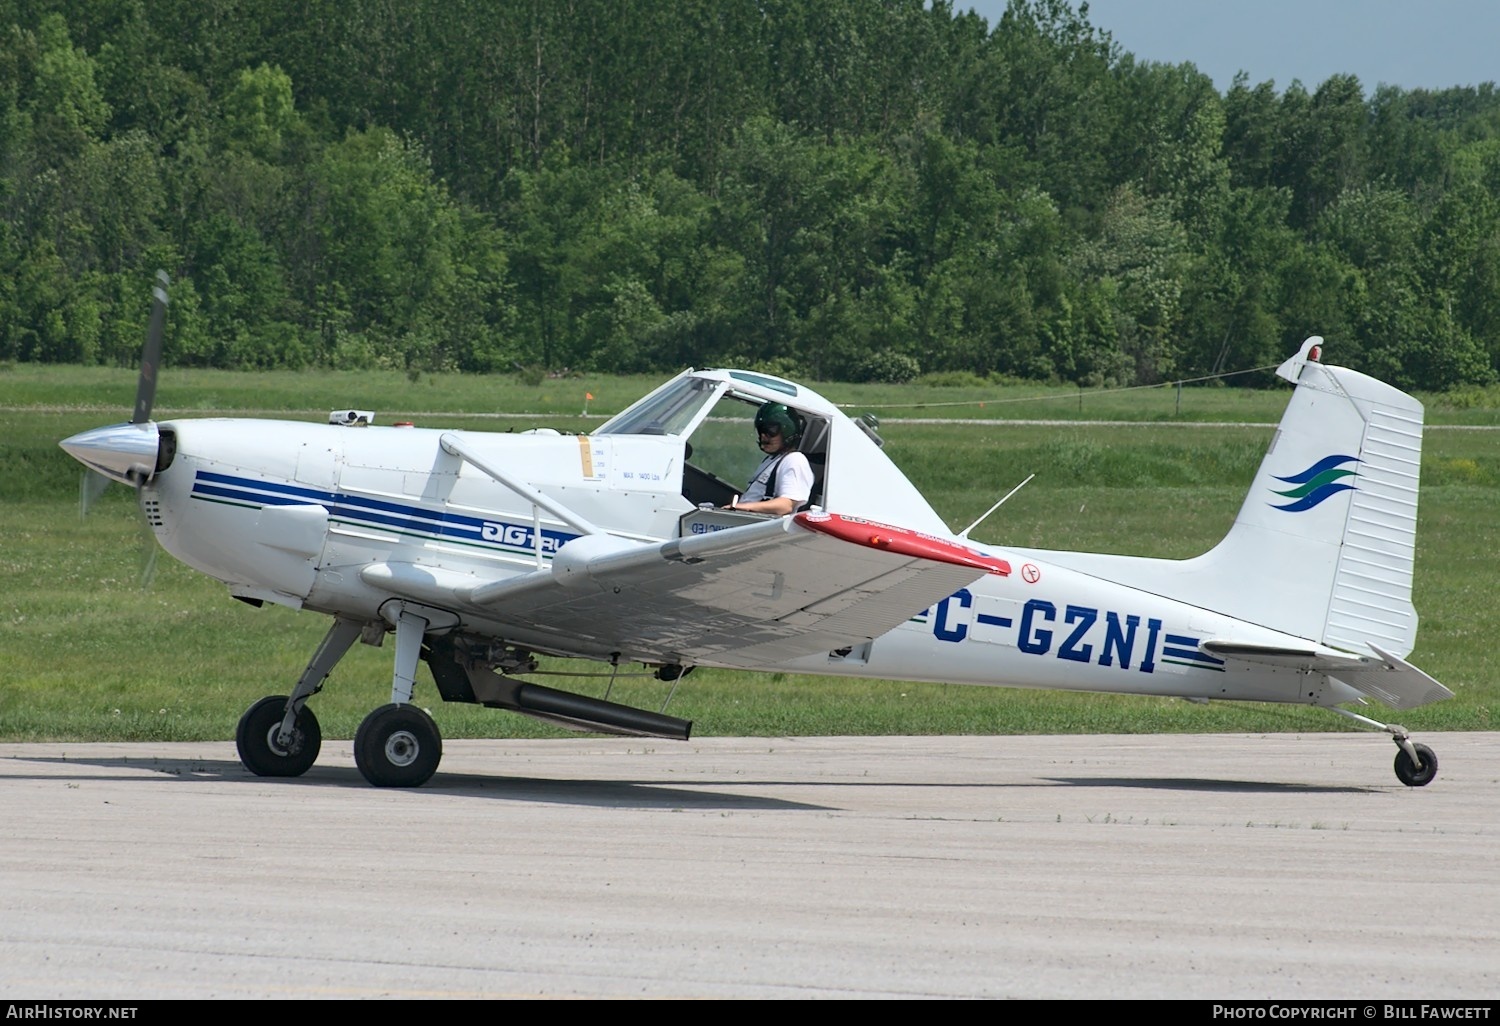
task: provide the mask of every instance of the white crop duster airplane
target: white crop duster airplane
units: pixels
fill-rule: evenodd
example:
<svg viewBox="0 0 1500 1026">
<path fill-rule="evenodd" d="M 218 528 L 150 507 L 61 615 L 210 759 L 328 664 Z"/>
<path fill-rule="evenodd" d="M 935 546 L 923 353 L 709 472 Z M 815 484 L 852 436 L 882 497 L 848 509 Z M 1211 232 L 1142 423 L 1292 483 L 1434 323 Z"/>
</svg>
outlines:
<svg viewBox="0 0 1500 1026">
<path fill-rule="evenodd" d="M 1400 711 L 1452 696 L 1448 689 L 1407 661 L 1418 626 L 1411 595 L 1423 410 L 1415 398 L 1361 373 L 1320 363 L 1321 339 L 1309 338 L 1276 372 L 1297 386 L 1236 520 L 1222 543 L 1197 558 L 1178 560 L 982 545 L 952 531 L 882 450 L 876 432 L 801 384 L 742 370 L 686 370 L 587 435 L 451 431 L 372 425 L 373 415 L 351 410 L 325 424 L 239 419 L 150 420 L 167 298 L 161 274 L 132 422 L 75 434 L 60 445 L 92 471 L 132 486 L 161 547 L 253 606 L 269 602 L 331 616 L 331 627 L 290 693 L 256 701 L 238 722 L 237 747 L 245 767 L 262 776 L 300 776 L 316 761 L 322 733 L 309 701 L 355 641 L 378 645 L 394 634 L 391 702 L 370 712 L 353 740 L 357 766 L 371 785 L 415 787 L 431 778 L 442 754 L 438 726 L 412 699 L 424 661 L 442 699 L 508 709 L 579 730 L 687 739 L 690 721 L 525 681 L 542 655 L 645 664 L 668 682 L 701 665 L 792 673 L 1313 705 L 1394 737 L 1396 777 L 1414 787 L 1432 781 L 1438 761 L 1403 728 L 1341 707 L 1373 699 Z M 816 481 L 809 510 L 777 519 L 723 511 L 746 479 L 756 409 L 780 401 L 798 416 Z"/>
</svg>

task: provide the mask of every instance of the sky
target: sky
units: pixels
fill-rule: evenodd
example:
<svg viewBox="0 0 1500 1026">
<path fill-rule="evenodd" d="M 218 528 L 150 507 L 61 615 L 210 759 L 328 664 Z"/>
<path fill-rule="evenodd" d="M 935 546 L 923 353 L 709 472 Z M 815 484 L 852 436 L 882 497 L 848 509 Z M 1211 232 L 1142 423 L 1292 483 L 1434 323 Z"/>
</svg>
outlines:
<svg viewBox="0 0 1500 1026">
<path fill-rule="evenodd" d="M 1212 78 L 1220 93 L 1229 88 L 1237 71 L 1246 70 L 1252 87 L 1270 79 L 1279 93 L 1297 78 L 1310 93 L 1334 74 L 1354 73 L 1369 97 L 1381 83 L 1409 89 L 1436 89 L 1500 81 L 1500 0 L 1090 0 L 1089 24 L 1108 32 L 1121 49 L 1134 54 L 1137 60 L 1177 64 L 1190 62 Z M 953 0 L 955 10 L 971 8 L 995 27 L 1006 7 L 1006 0 Z M 1076 10 L 1080 0 L 1067 0 Z"/>
</svg>

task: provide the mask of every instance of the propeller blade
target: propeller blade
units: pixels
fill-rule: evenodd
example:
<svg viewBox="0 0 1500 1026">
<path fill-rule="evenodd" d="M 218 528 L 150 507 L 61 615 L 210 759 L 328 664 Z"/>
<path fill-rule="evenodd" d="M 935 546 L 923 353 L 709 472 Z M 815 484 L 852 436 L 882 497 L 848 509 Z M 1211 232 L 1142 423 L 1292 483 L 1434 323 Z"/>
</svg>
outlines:
<svg viewBox="0 0 1500 1026">
<path fill-rule="evenodd" d="M 158 270 L 156 274 L 157 284 L 153 289 L 153 303 L 145 345 L 143 349 L 138 387 L 131 423 L 140 424 L 148 422 L 151 417 L 157 383 L 157 371 L 161 356 L 170 278 L 164 270 Z"/>
<path fill-rule="evenodd" d="M 139 581 L 140 590 L 148 590 L 152 586 L 156 570 L 159 552 L 154 536 L 145 539 L 145 544 L 151 547 L 143 548 Z M 148 526 L 146 534 L 150 534 Z"/>
<path fill-rule="evenodd" d="M 143 590 L 148 589 L 154 580 L 160 548 L 145 509 L 141 504 L 141 488 L 138 484 L 136 488 L 136 502 L 141 535 L 139 587 Z"/>
<path fill-rule="evenodd" d="M 110 483 L 110 478 L 94 470 L 85 468 L 80 478 L 80 520 L 85 519 L 93 505 Z"/>
</svg>

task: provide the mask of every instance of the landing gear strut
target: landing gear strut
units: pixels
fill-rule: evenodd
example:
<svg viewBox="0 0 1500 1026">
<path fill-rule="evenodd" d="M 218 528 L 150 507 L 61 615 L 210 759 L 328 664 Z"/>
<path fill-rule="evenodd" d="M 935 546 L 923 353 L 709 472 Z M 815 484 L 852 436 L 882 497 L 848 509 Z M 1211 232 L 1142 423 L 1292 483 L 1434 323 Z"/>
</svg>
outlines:
<svg viewBox="0 0 1500 1026">
<path fill-rule="evenodd" d="M 395 626 L 395 661 L 390 702 L 369 714 L 357 729 L 354 745 L 355 763 L 367 782 L 377 787 L 418 787 L 430 779 L 439 764 L 442 749 L 440 733 L 434 721 L 425 711 L 411 704 L 422 643 L 431 621 L 402 602 L 391 602 L 382 611 L 387 621 Z"/>
<path fill-rule="evenodd" d="M 1436 777 L 1438 762 L 1432 749 L 1426 745 L 1412 742 L 1406 728 L 1396 724 L 1386 724 L 1339 707 L 1328 707 L 1330 711 L 1391 735 L 1398 749 L 1394 764 L 1395 773 L 1399 781 L 1408 787 L 1419 787 L 1427 785 Z"/>
<path fill-rule="evenodd" d="M 312 766 L 321 750 L 321 729 L 316 717 L 305 705 L 308 698 L 319 690 L 327 676 L 360 634 L 361 625 L 355 621 L 336 619 L 306 667 L 291 696 L 269 696 L 254 703 L 240 719 L 236 733 L 237 752 L 244 766 L 258 776 L 299 777 Z"/>
</svg>

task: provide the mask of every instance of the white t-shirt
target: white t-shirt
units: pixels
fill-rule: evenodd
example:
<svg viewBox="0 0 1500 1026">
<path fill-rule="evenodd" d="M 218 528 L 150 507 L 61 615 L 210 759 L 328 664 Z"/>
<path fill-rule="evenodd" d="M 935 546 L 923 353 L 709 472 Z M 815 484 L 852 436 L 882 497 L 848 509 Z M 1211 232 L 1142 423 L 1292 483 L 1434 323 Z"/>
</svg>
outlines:
<svg viewBox="0 0 1500 1026">
<path fill-rule="evenodd" d="M 756 470 L 739 501 L 746 502 L 760 501 L 767 498 L 787 497 L 794 501 L 794 512 L 801 509 L 808 501 L 814 482 L 813 471 L 806 455 L 799 451 L 794 450 L 788 453 L 778 453 L 767 456 Z M 774 475 L 774 492 L 768 495 L 768 480 Z"/>
</svg>

